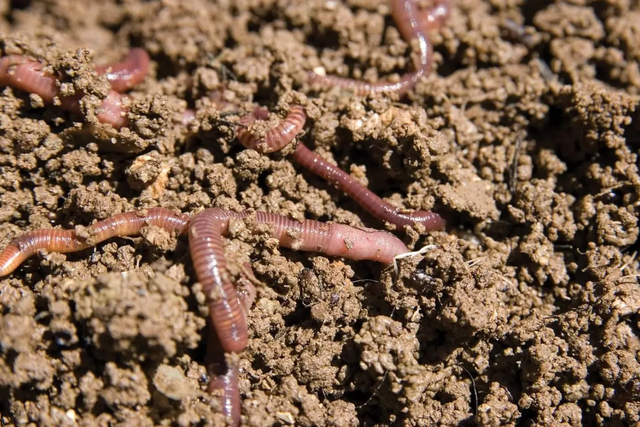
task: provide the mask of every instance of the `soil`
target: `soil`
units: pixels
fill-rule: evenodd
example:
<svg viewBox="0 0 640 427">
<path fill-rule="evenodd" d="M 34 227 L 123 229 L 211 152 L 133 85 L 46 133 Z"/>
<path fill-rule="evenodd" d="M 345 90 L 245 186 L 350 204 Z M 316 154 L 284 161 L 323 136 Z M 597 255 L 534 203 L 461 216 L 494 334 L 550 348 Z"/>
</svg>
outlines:
<svg viewBox="0 0 640 427">
<path fill-rule="evenodd" d="M 638 247 L 640 116 L 640 3 L 636 0 L 501 1 L 456 0 L 445 28 L 433 33 L 435 70 L 402 100 L 387 96 L 357 98 L 336 89 L 325 91 L 307 85 L 306 71 L 321 67 L 330 73 L 374 80 L 398 76 L 411 66 L 411 52 L 391 19 L 388 0 L 237 0 L 143 1 L 5 0 L 0 3 L 1 54 L 24 53 L 43 60 L 67 87 L 87 92 L 86 112 L 76 117 L 23 92 L 6 87 L 0 95 L 0 248 L 27 230 L 51 227 L 71 228 L 139 207 L 161 206 L 191 213 L 212 206 L 265 210 L 290 216 L 385 228 L 344 195 L 279 154 L 264 156 L 241 148 L 207 94 L 224 89 L 224 100 L 246 107 L 255 101 L 282 117 L 290 102 L 305 104 L 310 117 L 301 141 L 347 170 L 380 195 L 400 207 L 438 209 L 450 221 L 446 230 L 425 235 L 396 232 L 414 251 L 431 244 L 432 249 L 401 260 L 397 277 L 393 268 L 279 249 L 244 222 L 233 225 L 226 254 L 236 267 L 249 260 L 261 284 L 250 317 L 250 345 L 240 357 L 243 423 L 250 426 L 521 425 L 638 425 L 640 421 L 640 299 Z M 221 425 L 217 402 L 204 392 L 208 380 L 203 364 L 207 312 L 193 273 L 185 241 L 152 229 L 139 238 L 115 239 L 78 254 L 40 254 L 0 282 L 0 404 L 2 425 L 111 426 L 154 425 Z M 96 123 L 95 108 L 108 87 L 105 79 L 91 72 L 94 65 L 117 61 L 132 45 L 147 49 L 153 60 L 152 72 L 131 94 L 131 126 L 118 132 Z M 197 119 L 186 128 L 178 122 L 185 108 L 197 108 Z"/>
</svg>

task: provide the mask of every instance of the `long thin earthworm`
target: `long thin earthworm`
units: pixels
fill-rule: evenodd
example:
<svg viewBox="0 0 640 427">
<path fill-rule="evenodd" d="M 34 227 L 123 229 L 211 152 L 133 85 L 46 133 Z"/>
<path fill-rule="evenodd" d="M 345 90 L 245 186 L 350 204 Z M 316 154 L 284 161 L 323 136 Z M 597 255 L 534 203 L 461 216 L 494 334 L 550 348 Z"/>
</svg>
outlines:
<svg viewBox="0 0 640 427">
<path fill-rule="evenodd" d="M 78 93 L 72 96 L 62 96 L 57 78 L 43 71 L 41 63 L 19 55 L 10 55 L 0 58 L 0 86 L 10 86 L 40 96 L 46 103 L 53 104 L 57 98 L 62 108 L 73 113 L 81 114 L 80 102 L 84 94 Z M 112 88 L 102 103 L 97 113 L 98 120 L 102 123 L 108 124 L 118 129 L 128 124 L 127 110 L 124 106 L 122 97 L 118 92 L 132 87 L 143 79 L 149 67 L 149 56 L 143 49 L 132 49 L 124 62 L 109 66 L 104 66 L 96 68 L 99 73 L 106 72 Z"/>
<path fill-rule="evenodd" d="M 138 48 L 131 48 L 124 59 L 118 63 L 94 67 L 97 73 L 105 76 L 110 83 L 112 89 L 120 93 L 132 89 L 145 78 L 148 72 L 150 64 L 150 59 L 149 55 L 144 49 Z"/>
<path fill-rule="evenodd" d="M 171 232 L 176 231 L 180 233 L 184 233 L 189 220 L 188 215 L 178 215 L 166 209 L 160 208 L 151 208 L 146 210 L 118 214 L 104 220 L 95 223 L 85 228 L 83 232 L 79 233 L 75 230 L 45 229 L 28 232 L 13 240 L 0 255 L 0 277 L 10 274 L 27 259 L 41 250 L 64 253 L 74 252 L 86 249 L 112 237 L 121 236 L 129 236 L 138 234 L 141 228 L 151 225 L 163 228 Z"/>
<path fill-rule="evenodd" d="M 443 229 L 447 222 L 435 212 L 422 210 L 406 213 L 386 202 L 362 185 L 341 169 L 329 163 L 300 143 L 291 156 L 296 162 L 308 170 L 324 179 L 348 195 L 376 218 L 394 225 L 399 228 L 421 224 L 425 227 L 426 232 Z M 290 144 L 305 124 L 306 115 L 303 107 L 292 104 L 290 112 L 284 120 L 266 133 L 264 138 L 259 138 L 251 134 L 250 129 L 240 128 L 237 132 L 240 141 L 245 147 L 256 149 L 262 153 L 276 151 Z M 252 123 L 258 119 L 257 114 L 264 118 L 266 110 L 259 107 L 254 110 L 254 113 L 241 118 L 241 123 Z"/>
<path fill-rule="evenodd" d="M 414 63 L 415 70 L 405 74 L 396 82 L 382 81 L 373 83 L 331 75 L 323 76 L 313 72 L 309 73 L 312 83 L 318 83 L 327 87 L 336 86 L 350 91 L 361 96 L 377 92 L 383 92 L 388 93 L 393 92 L 403 95 L 413 87 L 421 77 L 429 73 L 432 63 L 432 46 L 425 32 L 439 25 L 445 20 L 449 12 L 448 0 L 439 0 L 435 6 L 429 11 L 420 11 L 416 4 L 416 0 L 391 0 L 391 13 L 403 38 L 409 43 L 414 43 L 418 45 L 419 53 L 418 58 Z"/>
<path fill-rule="evenodd" d="M 210 380 L 207 389 L 211 394 L 217 391 L 222 393 L 220 398 L 223 414 L 227 420 L 229 426 L 234 427 L 240 425 L 241 415 L 241 406 L 238 379 L 239 379 L 239 367 L 235 361 L 229 362 L 226 358 L 219 338 L 214 328 L 210 328 L 208 337 L 207 348 L 207 352 L 205 364 Z M 238 297 L 240 306 L 246 319 L 248 313 L 256 297 L 256 289 L 246 276 L 244 272 L 240 280 L 244 282 L 245 289 L 244 293 L 238 292 Z M 251 271 L 250 264 L 247 268 Z"/>
<path fill-rule="evenodd" d="M 359 183 L 349 174 L 328 162 L 302 144 L 299 144 L 292 155 L 294 160 L 308 170 L 334 185 L 353 199 L 361 206 L 376 218 L 394 225 L 399 228 L 412 227 L 418 224 L 422 224 L 427 232 L 442 229 L 447 225 L 443 217 L 433 211 L 419 210 L 407 213 L 381 199 L 375 194 Z"/>
<path fill-rule="evenodd" d="M 196 275 L 208 300 L 212 324 L 221 341 L 222 348 L 227 352 L 241 352 L 246 346 L 248 339 L 246 322 L 239 304 L 237 294 L 227 271 L 222 236 L 226 233 L 230 219 L 241 219 L 253 214 L 258 223 L 269 225 L 273 236 L 281 245 L 295 250 L 319 252 L 329 256 L 338 256 L 355 260 L 371 260 L 389 264 L 393 262 L 394 257 L 408 251 L 404 243 L 391 234 L 381 231 L 359 229 L 340 224 L 328 224 L 310 220 L 299 222 L 283 216 L 264 212 L 235 212 L 219 208 L 207 209 L 190 219 L 185 215 L 178 215 L 167 209 L 153 208 L 144 211 L 119 214 L 87 227 L 83 236 L 72 230 L 39 230 L 26 233 L 12 241 L 0 255 L 0 277 L 10 274 L 25 260 L 42 249 L 55 252 L 72 252 L 84 249 L 112 237 L 137 234 L 144 225 L 154 225 L 172 232 L 189 233 L 189 244 Z"/>
</svg>

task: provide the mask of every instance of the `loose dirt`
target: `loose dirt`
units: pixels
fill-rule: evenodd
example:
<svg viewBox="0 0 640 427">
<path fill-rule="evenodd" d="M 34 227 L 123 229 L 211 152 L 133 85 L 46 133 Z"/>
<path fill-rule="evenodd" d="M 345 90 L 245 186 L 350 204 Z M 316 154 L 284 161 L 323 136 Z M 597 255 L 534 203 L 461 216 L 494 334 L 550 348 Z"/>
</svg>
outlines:
<svg viewBox="0 0 640 427">
<path fill-rule="evenodd" d="M 261 284 L 249 318 L 251 343 L 240 359 L 244 422 L 248 425 L 357 426 L 408 425 L 638 425 L 640 421 L 640 298 L 638 248 L 640 116 L 640 4 L 636 1 L 455 1 L 449 23 L 431 36 L 435 46 L 435 70 L 402 100 L 381 96 L 360 99 L 338 90 L 322 91 L 307 84 L 306 71 L 322 66 L 327 72 L 375 80 L 403 73 L 411 64 L 410 50 L 391 21 L 388 0 L 84 1 L 62 0 L 0 1 L 1 54 L 27 54 L 44 62 L 69 87 L 89 95 L 83 116 L 74 116 L 20 91 L 5 87 L 0 95 L 0 248 L 25 231 L 52 226 L 70 228 L 138 207 L 161 206 L 191 213 L 212 206 L 259 209 L 288 215 L 379 228 L 385 227 L 332 187 L 277 154 L 267 157 L 242 148 L 207 95 L 224 88 L 224 100 L 244 107 L 255 101 L 281 115 L 289 102 L 306 105 L 310 118 L 301 140 L 399 207 L 437 209 L 450 221 L 447 230 L 426 235 L 398 233 L 414 250 L 433 244 L 433 250 L 401 260 L 397 278 L 392 268 L 283 250 L 242 222 L 233 226 L 226 253 L 236 267 L 249 260 Z M 203 295 L 196 284 L 185 241 L 151 229 L 140 238 L 116 239 L 75 255 L 41 254 L 0 282 L 0 421 L 4 425 L 180 425 L 220 425 L 217 403 L 205 393 L 204 342 L 207 315 Z M 117 61 L 131 45 L 146 48 L 154 60 L 151 75 L 130 93 L 132 125 L 118 132 L 96 123 L 95 110 L 109 85 L 91 71 L 94 65 Z M 178 122 L 185 108 L 198 108 L 197 119 L 186 128 Z"/>
</svg>

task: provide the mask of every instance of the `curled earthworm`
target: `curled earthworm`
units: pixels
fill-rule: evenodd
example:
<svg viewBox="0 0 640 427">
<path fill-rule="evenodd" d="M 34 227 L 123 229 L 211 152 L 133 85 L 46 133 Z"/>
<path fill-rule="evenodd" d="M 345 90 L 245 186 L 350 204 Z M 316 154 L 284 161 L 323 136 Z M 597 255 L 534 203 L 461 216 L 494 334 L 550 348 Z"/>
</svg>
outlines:
<svg viewBox="0 0 640 427">
<path fill-rule="evenodd" d="M 131 89 L 143 80 L 146 76 L 148 72 L 150 64 L 150 59 L 149 55 L 144 49 L 138 48 L 131 48 L 124 60 L 118 63 L 100 66 L 95 67 L 96 72 L 101 75 L 105 75 L 113 90 L 120 93 Z"/>
<path fill-rule="evenodd" d="M 39 62 L 20 55 L 10 55 L 0 58 L 0 86 L 10 86 L 40 96 L 46 103 L 53 104 L 58 100 L 62 108 L 73 113 L 81 114 L 80 102 L 84 95 L 80 93 L 70 96 L 61 96 L 59 82 L 56 77 L 43 71 L 43 65 Z M 128 124 L 127 109 L 123 104 L 123 98 L 117 91 L 129 89 L 139 82 L 144 78 L 149 67 L 149 56 L 143 49 L 132 49 L 126 59 L 121 63 L 110 66 L 104 66 L 96 68 L 99 73 L 107 72 L 107 78 L 110 82 L 112 88 L 97 111 L 97 118 L 99 122 L 110 125 L 118 129 Z"/>
<path fill-rule="evenodd" d="M 306 114 L 303 106 L 297 105 L 291 105 L 290 110 L 286 118 L 277 125 L 269 130 L 261 137 L 253 133 L 249 127 L 253 123 L 258 120 L 264 120 L 268 115 L 268 111 L 258 106 L 252 114 L 248 114 L 240 118 L 240 126 L 237 131 L 237 136 L 241 143 L 247 148 L 253 149 L 263 154 L 279 151 L 291 142 L 301 131 L 306 121 Z"/>
<path fill-rule="evenodd" d="M 442 229 L 447 225 L 443 217 L 433 211 L 419 210 L 407 213 L 383 200 L 358 182 L 349 174 L 328 162 L 302 144 L 299 144 L 292 155 L 293 159 L 303 167 L 326 180 L 348 195 L 372 215 L 376 218 L 394 225 L 399 228 L 410 227 L 420 224 L 424 226 L 426 232 Z"/>
<path fill-rule="evenodd" d="M 413 87 L 421 77 L 429 73 L 432 63 L 432 46 L 425 32 L 442 24 L 449 15 L 449 5 L 448 0 L 438 0 L 432 9 L 425 11 L 419 11 L 415 0 L 391 0 L 391 13 L 403 38 L 409 43 L 414 43 L 418 46 L 419 52 L 418 58 L 414 63 L 415 70 L 404 74 L 397 82 L 382 81 L 373 83 L 331 75 L 323 76 L 313 72 L 309 72 L 312 83 L 318 83 L 327 87 L 336 86 L 350 91 L 358 95 L 363 96 L 372 93 L 380 92 L 389 93 L 393 92 L 403 95 Z"/>
<path fill-rule="evenodd" d="M 213 208 L 202 211 L 191 219 L 186 215 L 179 215 L 162 208 L 151 208 L 143 211 L 118 214 L 87 227 L 83 231 L 54 229 L 31 231 L 13 240 L 0 255 L 0 277 L 10 274 L 26 259 L 41 250 L 64 253 L 82 250 L 115 236 L 130 236 L 138 233 L 142 227 L 150 225 L 160 227 L 171 232 L 189 233 L 189 244 L 196 275 L 208 300 L 211 320 L 225 352 L 241 352 L 246 346 L 248 339 L 246 322 L 238 301 L 238 296 L 227 271 L 222 236 L 226 234 L 230 219 L 242 219 L 254 214 L 257 223 L 270 225 L 272 237 L 276 238 L 281 246 L 303 251 L 319 252 L 329 256 L 338 256 L 355 260 L 371 260 L 389 264 L 393 262 L 394 257 L 408 251 L 404 243 L 391 234 L 382 231 L 359 229 L 340 224 L 328 224 L 310 220 L 300 222 L 280 215 L 262 212 L 235 212 L 219 208 Z"/>
<path fill-rule="evenodd" d="M 295 161 L 306 169 L 327 181 L 351 197 L 361 206 L 376 218 L 394 225 L 401 229 L 407 226 L 413 227 L 418 224 L 422 224 L 427 232 L 441 229 L 445 227 L 446 221 L 435 212 L 422 210 L 407 213 L 386 202 L 362 185 L 341 169 L 331 164 L 310 150 L 303 144 L 299 144 L 291 156 Z M 266 132 L 265 137 L 259 138 L 251 134 L 250 129 L 240 128 L 237 132 L 239 140 L 245 147 L 255 149 L 262 153 L 268 153 L 279 150 L 291 143 L 304 126 L 306 115 L 303 107 L 298 105 L 292 105 L 290 112 L 285 119 L 272 129 Z M 254 113 L 241 117 L 241 124 L 252 123 L 259 119 L 267 116 L 269 112 L 258 106 L 254 111 Z"/>
</svg>

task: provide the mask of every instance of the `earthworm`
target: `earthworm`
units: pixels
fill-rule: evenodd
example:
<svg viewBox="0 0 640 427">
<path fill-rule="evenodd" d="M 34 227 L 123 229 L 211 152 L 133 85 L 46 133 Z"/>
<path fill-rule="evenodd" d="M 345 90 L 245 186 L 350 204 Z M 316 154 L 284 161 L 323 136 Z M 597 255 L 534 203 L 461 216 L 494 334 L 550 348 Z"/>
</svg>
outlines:
<svg viewBox="0 0 640 427">
<path fill-rule="evenodd" d="M 248 212 L 235 212 L 219 208 L 211 208 L 200 213 L 191 220 L 189 228 L 189 242 L 192 259 L 198 280 L 209 299 L 210 315 L 223 349 L 227 352 L 241 352 L 246 346 L 248 340 L 246 322 L 238 301 L 236 291 L 229 279 L 226 266 L 222 236 L 226 234 L 230 219 L 243 219 L 252 214 Z M 394 256 L 408 251 L 404 243 L 391 234 L 380 231 L 358 229 L 340 224 L 328 224 L 310 220 L 299 222 L 284 216 L 263 212 L 255 212 L 255 218 L 258 223 L 271 225 L 272 236 L 278 240 L 280 245 L 296 250 L 318 252 L 331 256 L 337 256 L 357 260 L 372 260 L 388 264 L 393 261 Z"/>
<path fill-rule="evenodd" d="M 240 118 L 240 126 L 237 131 L 238 140 L 247 148 L 253 149 L 263 154 L 274 152 L 283 148 L 291 142 L 300 132 L 304 126 L 306 119 L 306 114 L 303 106 L 297 105 L 291 105 L 290 110 L 286 118 L 273 128 L 265 132 L 262 137 L 252 133 L 248 127 L 257 120 L 265 120 L 268 116 L 268 111 L 258 106 L 252 114 L 248 114 Z"/>
<path fill-rule="evenodd" d="M 448 0 L 440 0 L 431 11 L 423 12 L 419 11 L 415 0 L 391 0 L 391 13 L 402 36 L 409 43 L 416 43 L 419 48 L 419 58 L 414 64 L 415 70 L 404 74 L 398 82 L 381 81 L 373 83 L 331 75 L 322 76 L 310 71 L 311 81 L 328 87 L 335 86 L 348 90 L 358 95 L 363 96 L 370 93 L 381 92 L 387 93 L 394 92 L 402 95 L 414 87 L 418 80 L 429 72 L 432 64 L 432 46 L 425 31 L 445 19 L 448 14 Z"/>
<path fill-rule="evenodd" d="M 342 170 L 326 161 L 302 144 L 298 144 L 297 148 L 292 154 L 292 158 L 303 167 L 324 179 L 347 194 L 376 218 L 393 224 L 400 228 L 422 224 L 427 232 L 444 228 L 446 224 L 445 220 L 435 212 L 420 210 L 410 213 L 405 213 L 381 199 Z M 306 118 L 304 108 L 298 105 L 292 105 L 290 112 L 282 122 L 267 132 L 265 137 L 259 140 L 245 128 L 238 129 L 237 134 L 241 142 L 245 147 L 255 149 L 260 148 L 261 153 L 277 151 L 289 144 L 297 135 L 304 125 Z M 253 113 L 242 117 L 241 124 L 253 123 L 260 118 L 268 117 L 268 110 L 257 106 Z"/>
<path fill-rule="evenodd" d="M 230 426 L 236 426 L 240 425 L 241 415 L 241 405 L 238 381 L 239 375 L 239 368 L 236 361 L 228 361 L 226 358 L 218 336 L 214 328 L 210 328 L 208 337 L 206 361 L 206 367 L 210 380 L 207 388 L 208 392 L 213 393 L 219 390 L 222 394 L 220 398 L 222 408 L 222 412 Z M 251 307 L 256 297 L 256 289 L 247 276 L 248 274 L 253 275 L 250 265 L 246 264 L 243 268 L 248 272 L 243 272 L 239 282 L 243 280 L 245 288 L 244 293 L 238 292 L 239 303 L 246 319 L 247 314 Z"/>
<path fill-rule="evenodd" d="M 443 217 L 432 211 L 418 210 L 410 213 L 406 213 L 381 199 L 376 195 L 358 182 L 346 172 L 328 162 L 302 144 L 299 144 L 292 155 L 293 159 L 308 170 L 329 182 L 351 197 L 366 210 L 378 219 L 393 224 L 399 228 L 421 224 L 425 227 L 425 231 L 431 231 L 445 228 L 446 222 Z"/>
<path fill-rule="evenodd" d="M 75 230 L 45 229 L 28 232 L 13 240 L 0 255 L 0 277 L 8 275 L 27 259 L 41 250 L 64 253 L 74 252 L 86 249 L 112 237 L 121 236 L 130 236 L 139 233 L 140 229 L 150 225 L 160 227 L 169 231 L 185 232 L 189 217 L 185 215 L 178 215 L 166 209 L 160 208 L 150 208 L 150 209 L 134 212 L 121 213 L 86 227 L 82 232 Z"/>
<path fill-rule="evenodd" d="M 0 58 L 0 86 L 10 86 L 40 96 L 46 103 L 53 104 L 58 99 L 62 108 L 73 113 L 81 114 L 80 102 L 84 94 L 80 93 L 70 96 L 61 96 L 59 83 L 56 77 L 43 71 L 41 63 L 19 55 L 10 55 Z M 118 129 L 128 124 L 127 109 L 123 104 L 123 97 L 114 88 L 123 90 L 140 81 L 148 69 L 149 56 L 142 49 L 131 49 L 133 51 L 123 63 L 112 66 L 98 67 L 99 71 L 116 70 L 107 76 L 113 86 L 97 111 L 97 118 L 99 122 L 108 124 Z"/>
<path fill-rule="evenodd" d="M 95 67 L 96 72 L 101 75 L 105 75 L 110 84 L 112 89 L 117 92 L 123 92 L 131 89 L 143 80 L 148 72 L 150 64 L 150 59 L 149 55 L 144 49 L 138 48 L 131 48 L 124 60 L 118 63 L 100 66 Z"/>
<path fill-rule="evenodd" d="M 207 389 L 208 393 L 213 393 L 219 390 L 221 393 L 220 400 L 222 408 L 222 413 L 225 417 L 229 426 L 234 427 L 240 425 L 241 417 L 241 405 L 239 389 L 239 368 L 237 363 L 228 363 L 218 335 L 215 329 L 210 327 L 207 344 L 206 369 L 210 379 Z"/>
<path fill-rule="evenodd" d="M 197 278 L 208 298 L 211 319 L 225 352 L 241 352 L 246 346 L 248 339 L 246 322 L 238 301 L 238 296 L 230 280 L 224 255 L 222 235 L 226 234 L 230 218 L 242 219 L 252 214 L 248 212 L 235 212 L 219 208 L 213 208 L 202 211 L 191 219 L 186 215 L 178 215 L 167 209 L 153 208 L 144 211 L 118 214 L 87 227 L 83 234 L 73 230 L 48 229 L 29 232 L 13 240 L 0 255 L 0 277 L 7 275 L 13 271 L 26 259 L 42 249 L 54 252 L 72 252 L 82 250 L 112 237 L 134 235 L 147 225 L 154 225 L 170 231 L 188 232 L 190 250 Z M 381 231 L 359 229 L 339 224 L 327 224 L 311 220 L 299 222 L 284 216 L 256 211 L 255 216 L 257 223 L 270 225 L 273 237 L 283 246 L 296 250 L 320 252 L 330 256 L 339 256 L 355 260 L 371 260 L 390 264 L 396 255 L 407 252 L 405 244 L 391 234 Z"/>
</svg>

